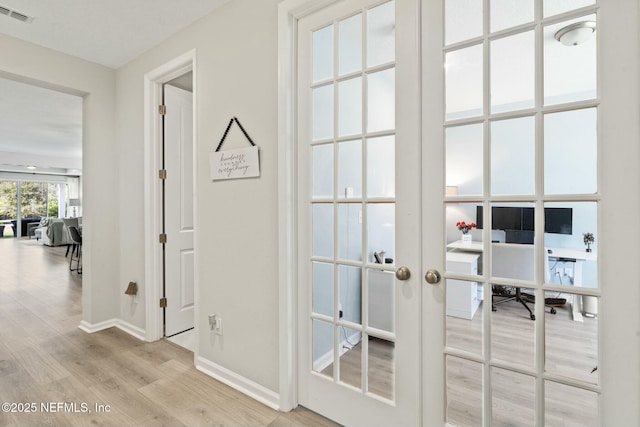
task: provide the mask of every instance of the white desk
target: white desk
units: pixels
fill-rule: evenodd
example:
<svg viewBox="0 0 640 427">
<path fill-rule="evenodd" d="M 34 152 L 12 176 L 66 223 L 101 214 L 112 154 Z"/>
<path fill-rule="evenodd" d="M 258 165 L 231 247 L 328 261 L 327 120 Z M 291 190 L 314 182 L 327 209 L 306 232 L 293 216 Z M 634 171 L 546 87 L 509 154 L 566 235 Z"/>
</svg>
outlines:
<svg viewBox="0 0 640 427">
<path fill-rule="evenodd" d="M 567 248 L 547 248 L 551 251 L 548 254 L 549 259 L 556 259 L 574 263 L 573 274 L 573 286 L 583 287 L 583 266 L 585 261 L 597 261 L 597 254 L 593 252 L 589 252 Z M 473 241 L 469 243 L 464 243 L 459 240 L 447 244 L 447 249 L 457 252 L 479 253 L 483 252 L 483 241 Z M 578 321 L 583 321 L 582 314 L 583 298 L 592 298 L 594 297 L 573 298 L 573 295 L 571 301 L 573 320 Z M 511 244 L 500 243 L 500 245 L 507 246 Z M 518 244 L 512 244 L 518 246 Z"/>
</svg>

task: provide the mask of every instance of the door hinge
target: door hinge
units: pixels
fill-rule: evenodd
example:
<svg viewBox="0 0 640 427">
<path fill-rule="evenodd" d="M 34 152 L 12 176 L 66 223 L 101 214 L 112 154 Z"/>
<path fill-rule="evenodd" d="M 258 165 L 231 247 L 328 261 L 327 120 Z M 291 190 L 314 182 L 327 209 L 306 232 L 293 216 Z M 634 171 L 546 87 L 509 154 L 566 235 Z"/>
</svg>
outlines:
<svg viewBox="0 0 640 427">
<path fill-rule="evenodd" d="M 159 235 L 159 242 L 162 244 L 166 244 L 167 242 L 167 237 L 166 233 L 163 233 Z"/>
<path fill-rule="evenodd" d="M 159 114 L 162 115 L 166 115 L 166 105 L 159 105 Z"/>
<path fill-rule="evenodd" d="M 164 180 L 166 180 L 167 176 L 167 172 L 166 169 L 163 169 L 159 170 L 159 179 Z"/>
<path fill-rule="evenodd" d="M 160 308 L 166 308 L 167 306 L 167 299 L 168 298 L 164 297 L 160 299 Z"/>
</svg>

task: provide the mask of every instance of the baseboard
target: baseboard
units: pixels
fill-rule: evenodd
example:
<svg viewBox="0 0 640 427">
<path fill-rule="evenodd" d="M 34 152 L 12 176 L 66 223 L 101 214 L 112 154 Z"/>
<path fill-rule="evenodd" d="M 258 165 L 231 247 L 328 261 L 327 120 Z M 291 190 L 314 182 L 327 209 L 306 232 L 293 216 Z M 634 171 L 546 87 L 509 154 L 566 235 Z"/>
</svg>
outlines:
<svg viewBox="0 0 640 427">
<path fill-rule="evenodd" d="M 118 320 L 115 326 L 119 329 L 129 334 L 142 341 L 146 341 L 146 331 L 143 329 L 122 320 Z"/>
<path fill-rule="evenodd" d="M 92 324 L 84 320 L 83 319 L 78 327 L 85 332 L 89 333 L 93 333 L 114 327 L 119 329 L 143 341 L 146 341 L 146 331 L 136 326 L 124 321 L 117 319 L 112 319 L 105 321 L 93 324 Z"/>
<path fill-rule="evenodd" d="M 235 373 L 202 357 L 197 357 L 196 362 L 196 369 L 258 401 L 273 409 L 280 410 L 280 398 L 279 394 L 265 387 Z"/>
<path fill-rule="evenodd" d="M 333 364 L 334 360 L 333 359 L 334 355 L 333 352 L 333 348 L 326 353 L 317 359 L 313 361 L 313 370 L 316 372 L 321 372 L 329 366 Z M 362 336 L 361 332 L 356 331 L 347 339 L 342 340 L 339 346 L 340 350 L 338 355 L 341 356 L 349 350 L 348 345 L 349 342 L 354 343 L 360 343 Z"/>
<path fill-rule="evenodd" d="M 88 322 L 83 319 L 78 327 L 85 332 L 89 333 L 93 333 L 108 329 L 117 325 L 118 319 L 111 319 L 106 321 L 105 321 L 94 324 Z"/>
</svg>

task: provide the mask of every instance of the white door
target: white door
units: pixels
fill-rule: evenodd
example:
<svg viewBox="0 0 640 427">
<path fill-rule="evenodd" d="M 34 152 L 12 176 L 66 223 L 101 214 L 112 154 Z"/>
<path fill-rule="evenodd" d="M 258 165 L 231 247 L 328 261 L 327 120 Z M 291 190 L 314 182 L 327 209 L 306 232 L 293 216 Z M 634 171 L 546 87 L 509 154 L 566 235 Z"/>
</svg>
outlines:
<svg viewBox="0 0 640 427">
<path fill-rule="evenodd" d="M 164 184 L 164 224 L 167 241 L 165 248 L 165 296 L 167 300 L 165 311 L 165 336 L 171 336 L 194 327 L 194 248 L 193 241 L 194 227 L 193 194 L 194 183 L 193 178 L 193 100 L 192 93 L 169 85 L 164 85 L 164 103 L 166 107 L 166 113 L 164 117 L 164 169 L 168 172 Z"/>
<path fill-rule="evenodd" d="M 630 52 L 638 50 L 637 32 L 624 36 L 625 28 L 637 26 L 637 2 L 593 1 L 449 1 L 425 3 L 425 30 L 434 36 L 424 38 L 424 137 L 423 198 L 424 267 L 442 269 L 444 280 L 425 295 L 424 323 L 437 322 L 429 310 L 437 299 L 446 306 L 443 325 L 445 377 L 443 418 L 430 419 L 428 407 L 442 405 L 439 389 L 432 397 L 429 382 L 431 364 L 425 361 L 425 425 L 486 426 L 565 426 L 638 425 L 637 248 L 632 248 L 634 261 L 627 257 L 629 248 L 611 222 L 622 221 L 629 206 L 638 206 L 637 177 L 637 118 L 625 118 L 629 111 L 637 116 L 637 74 L 631 84 L 613 67 L 601 67 L 605 59 L 624 57 L 617 66 L 637 72 L 636 55 L 617 52 L 617 39 L 631 39 Z M 633 190 L 617 187 L 625 179 L 619 168 L 632 170 Z M 424 334 L 425 354 L 434 338 Z M 429 94 L 438 93 L 440 108 Z M 624 84 L 633 94 L 625 97 Z M 630 280 L 630 287 L 618 282 Z"/>
<path fill-rule="evenodd" d="M 338 3 L 300 20 L 298 44 L 298 150 L 299 274 L 298 279 L 299 313 L 299 403 L 345 425 L 358 426 L 417 425 L 420 421 L 420 314 L 422 283 L 420 276 L 420 206 L 419 174 L 420 160 L 419 46 L 417 28 L 419 17 L 418 2 L 409 0 L 381 1 L 356 0 Z M 396 270 L 400 270 L 403 280 L 396 279 Z"/>
</svg>

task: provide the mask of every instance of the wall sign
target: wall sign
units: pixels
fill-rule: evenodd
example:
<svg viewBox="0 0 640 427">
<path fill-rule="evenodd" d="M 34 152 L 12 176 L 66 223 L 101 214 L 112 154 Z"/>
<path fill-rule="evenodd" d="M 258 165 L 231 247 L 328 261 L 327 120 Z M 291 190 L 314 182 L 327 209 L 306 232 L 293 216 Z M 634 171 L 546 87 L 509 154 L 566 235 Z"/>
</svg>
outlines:
<svg viewBox="0 0 640 427">
<path fill-rule="evenodd" d="M 212 180 L 219 180 L 260 177 L 259 156 L 259 150 L 235 116 L 230 121 L 220 142 L 215 152 L 210 153 L 210 175 Z M 238 125 L 245 136 L 250 143 L 251 147 L 239 149 L 220 151 L 223 144 L 231 127 L 234 122 Z"/>
</svg>

